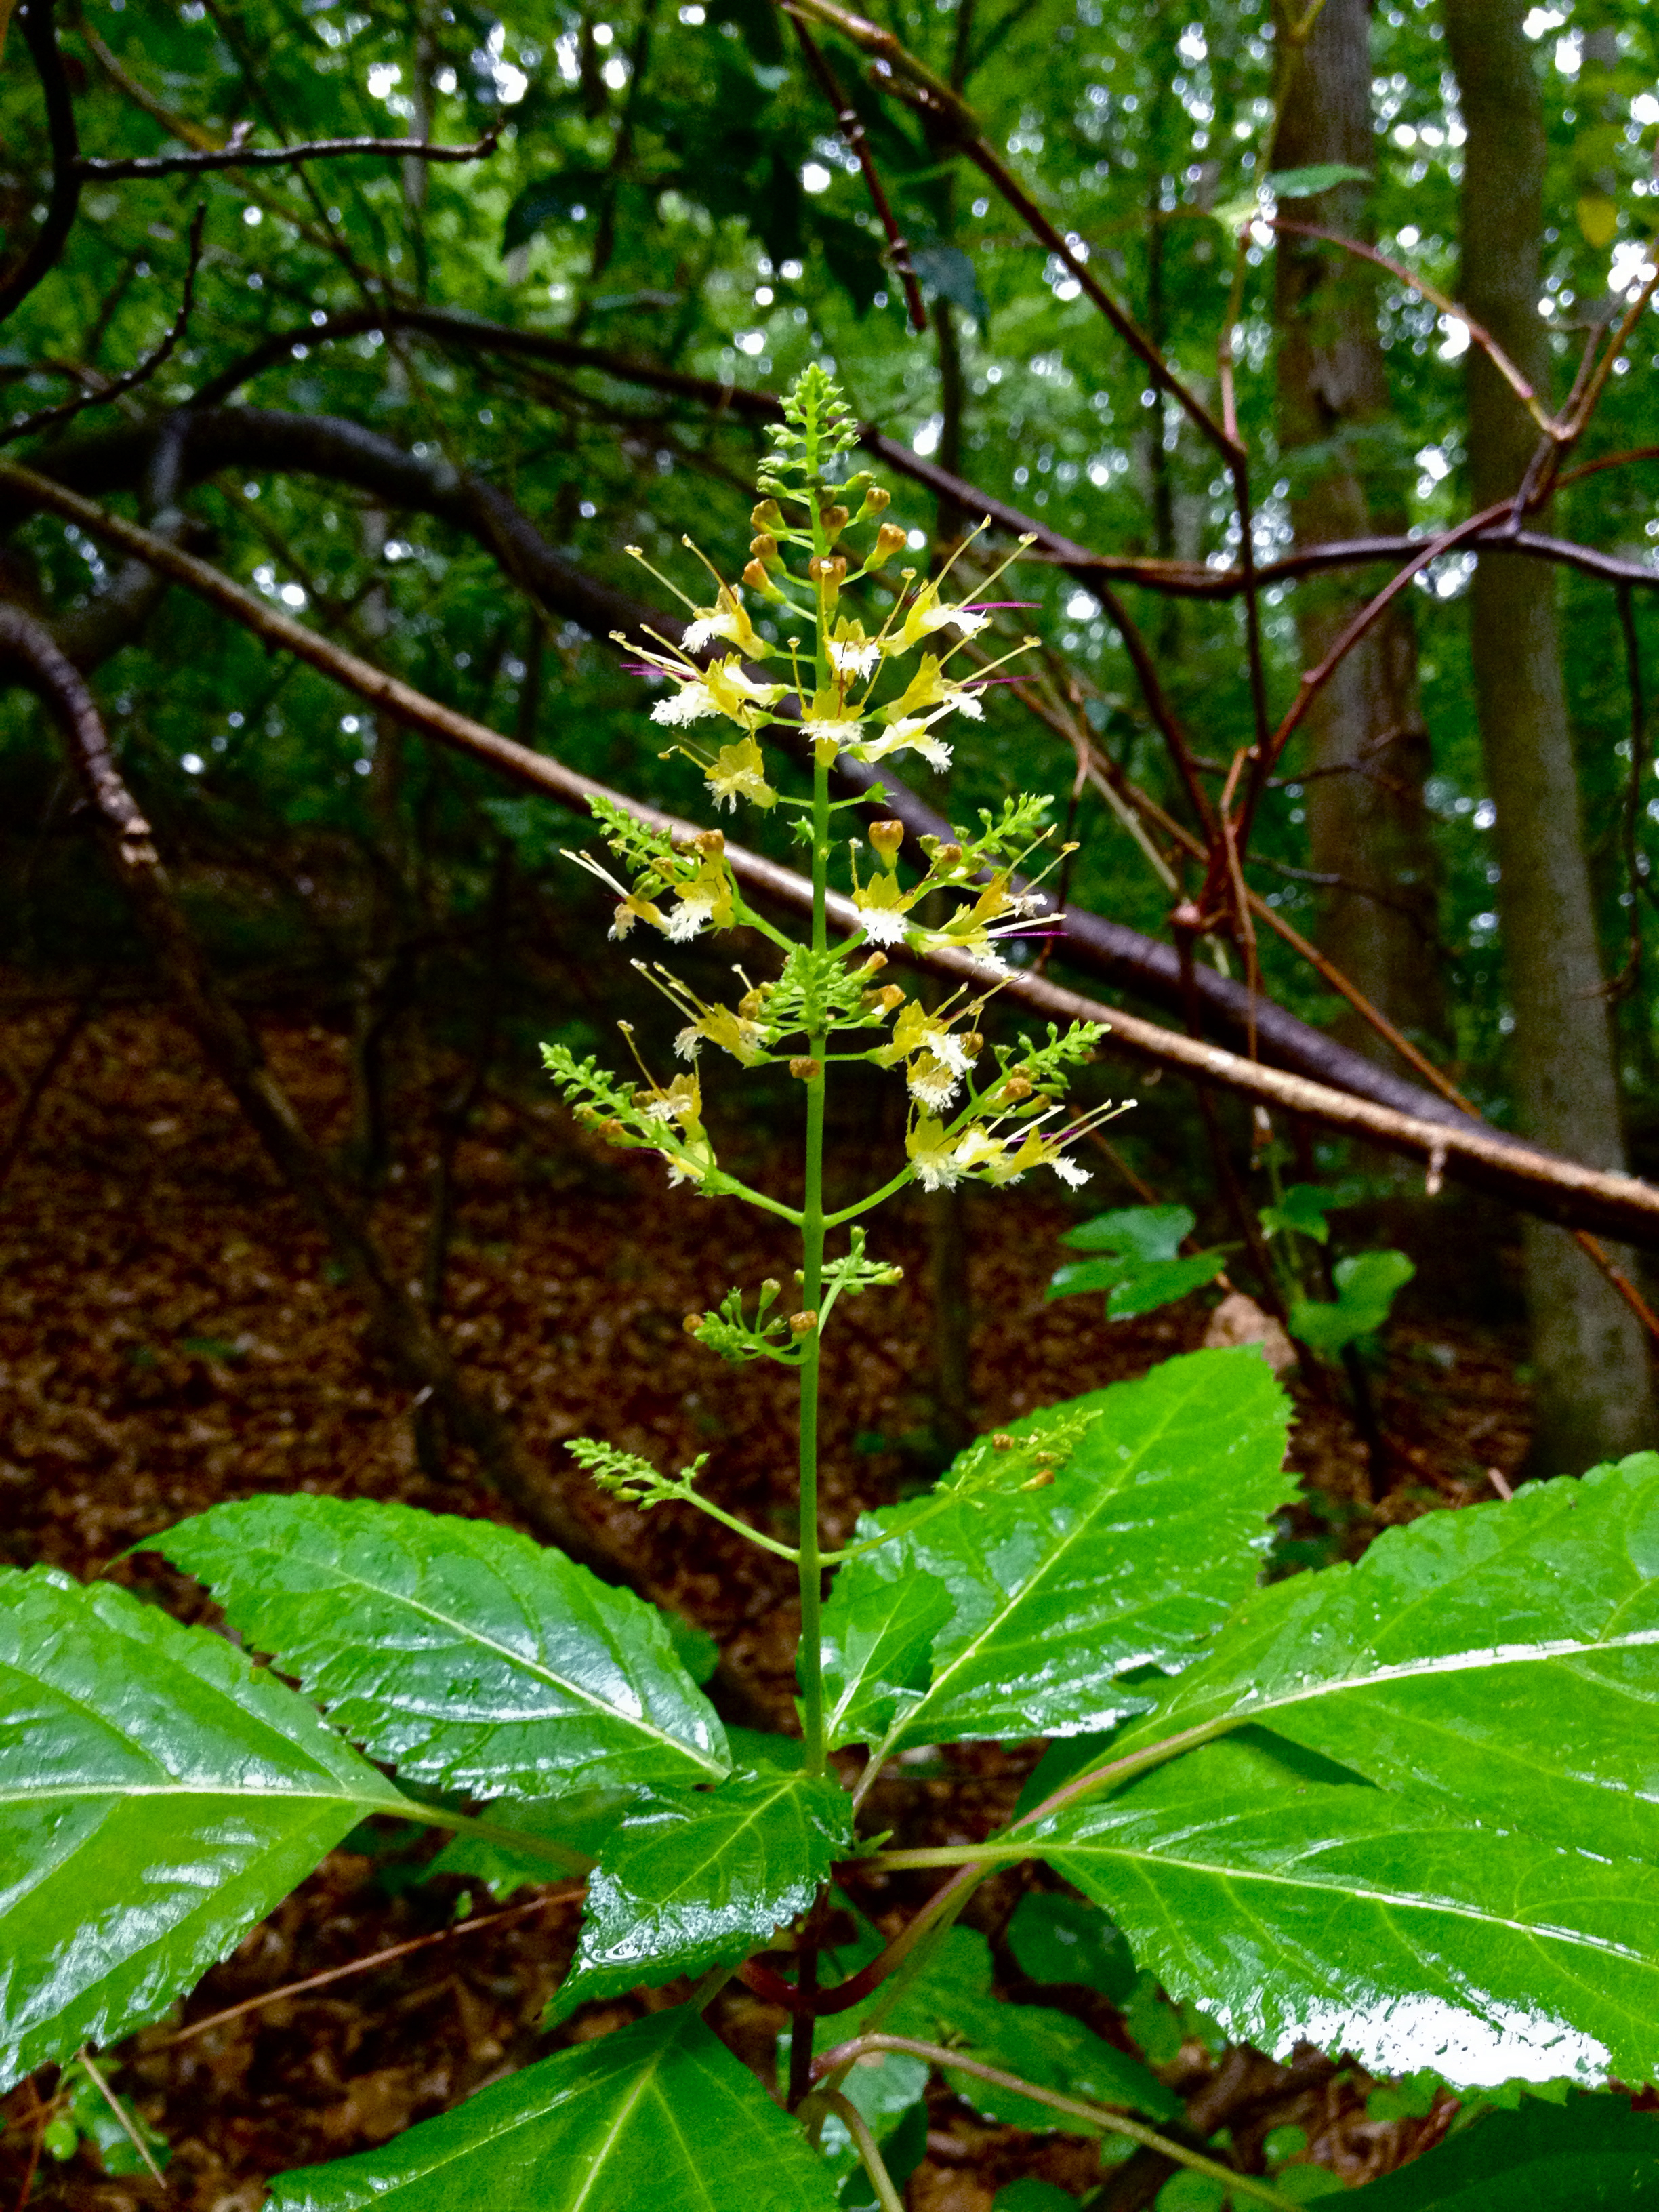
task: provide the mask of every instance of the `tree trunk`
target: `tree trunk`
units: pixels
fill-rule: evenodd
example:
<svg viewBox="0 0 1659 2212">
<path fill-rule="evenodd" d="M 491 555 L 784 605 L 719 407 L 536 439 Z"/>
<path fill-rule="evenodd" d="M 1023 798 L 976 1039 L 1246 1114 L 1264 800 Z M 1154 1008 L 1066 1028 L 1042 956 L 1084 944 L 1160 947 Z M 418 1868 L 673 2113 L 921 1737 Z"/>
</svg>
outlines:
<svg viewBox="0 0 1659 2212">
<path fill-rule="evenodd" d="M 1319 696 L 1305 725 L 1310 857 L 1315 871 L 1341 880 L 1321 891 L 1317 939 L 1326 954 L 1399 1029 L 1422 1042 L 1445 1044 L 1449 1027 L 1437 931 L 1438 872 L 1423 790 L 1431 760 L 1419 704 L 1416 636 L 1409 605 L 1402 599 L 1363 640 Z M 1280 233 L 1276 258 L 1279 435 L 1297 547 L 1405 528 L 1398 458 L 1384 445 L 1391 415 L 1387 368 L 1378 336 L 1374 271 L 1358 258 L 1315 240 Z M 1282 6 L 1279 25 L 1285 79 L 1273 167 L 1279 171 L 1330 164 L 1370 172 L 1375 166 L 1368 0 L 1327 0 L 1303 49 L 1291 45 Z M 1350 574 L 1300 583 L 1295 601 L 1304 664 L 1316 666 L 1382 579 Z M 1366 237 L 1368 185 L 1352 180 L 1281 206 L 1281 215 L 1351 237 Z M 1389 1049 L 1357 1015 L 1346 1016 L 1343 1041 L 1375 1058 Z"/>
<path fill-rule="evenodd" d="M 1514 1024 L 1511 1065 L 1519 1121 L 1528 1134 L 1595 1165 L 1622 1168 L 1625 1158 L 1613 1040 L 1596 939 L 1575 759 L 1564 689 L 1554 569 L 1516 556 L 1481 554 L 1469 597 L 1476 699 L 1501 877 L 1498 901 Z M 1462 301 L 1543 395 L 1551 389 L 1551 349 L 1537 308 L 1547 145 L 1532 48 L 1521 27 L 1527 0 L 1445 0 L 1445 21 L 1468 137 L 1464 152 Z M 1563 1231 L 1529 1221 L 1525 1227 L 1528 1298 L 1538 1394 L 1537 1472 L 1571 1471 L 1652 1442 L 1654 1420 L 1648 1350 L 1638 1323 L 1613 1290 Z M 1539 441 L 1534 424 L 1480 350 L 1472 345 L 1468 355 L 1470 493 L 1478 507 L 1514 494 Z"/>
</svg>

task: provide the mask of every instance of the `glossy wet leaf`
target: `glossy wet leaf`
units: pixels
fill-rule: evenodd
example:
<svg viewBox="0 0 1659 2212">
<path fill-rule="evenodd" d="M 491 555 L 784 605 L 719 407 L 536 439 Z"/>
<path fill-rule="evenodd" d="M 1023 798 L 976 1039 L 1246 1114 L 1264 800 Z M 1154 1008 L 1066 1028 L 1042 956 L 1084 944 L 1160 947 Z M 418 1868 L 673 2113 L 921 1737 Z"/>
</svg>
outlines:
<svg viewBox="0 0 1659 2212">
<path fill-rule="evenodd" d="M 319 1701 L 338 1728 L 409 1778 L 483 1795 L 541 1796 L 557 1785 L 620 1784 L 632 1789 L 719 1779 L 729 1770 L 722 1725 L 684 1666 L 664 1617 L 629 1592 L 611 1588 L 562 1554 L 488 1522 L 428 1514 L 398 1505 L 291 1497 L 258 1498 L 217 1508 L 157 1538 L 156 1547 L 214 1590 L 232 1623 Z"/>
<path fill-rule="evenodd" d="M 878 1737 L 891 1724 L 898 1703 L 926 1689 L 934 1637 L 951 1618 L 954 1607 L 949 1587 L 938 1577 L 920 1570 L 897 1583 L 844 1576 L 837 1579 L 823 1619 L 823 1649 L 827 1740 L 832 1747 Z"/>
<path fill-rule="evenodd" d="M 1100 1412 L 1053 1481 L 1039 1489 L 904 1505 L 860 1521 L 860 1536 L 892 1528 L 894 1539 L 851 1562 L 836 1576 L 837 1603 L 853 1609 L 873 1584 L 900 1584 L 921 1571 L 944 1581 L 952 1594 L 954 1617 L 935 1637 L 932 1676 L 925 1692 L 900 1698 L 886 1747 L 972 1737 L 1017 1738 L 1099 1730 L 1146 1705 L 1149 1692 L 1116 1680 L 1127 1668 L 1185 1664 L 1255 1582 L 1267 1537 L 1265 1517 L 1287 1492 L 1282 1468 L 1288 1407 L 1270 1371 L 1252 1350 L 1204 1352 L 1169 1361 L 1139 1381 L 1119 1384 L 1013 1425 L 1022 1434 L 1084 1407 Z"/>
<path fill-rule="evenodd" d="M 556 2018 L 593 1998 L 700 1973 L 713 1964 L 738 1961 L 809 1907 L 833 1862 L 851 1843 L 850 1802 L 836 1778 L 774 1771 L 736 1777 L 717 1790 L 647 1799 L 626 1815 L 602 1847 L 590 1881 L 581 1936 L 569 1976 L 556 2000 Z"/>
<path fill-rule="evenodd" d="M 1139 1960 L 1172 1994 L 1198 2002 L 1232 2037 L 1282 2057 L 1303 2039 L 1389 2075 L 1427 2067 L 1463 2087 L 1515 2079 L 1647 2080 L 1659 2065 L 1659 1870 L 1577 1848 L 1553 1848 L 1519 1827 L 1483 1826 L 1435 1798 L 1311 1779 L 1306 1753 L 1261 1738 L 1210 1745 L 1147 1775 L 1106 1802 L 1087 1802 L 1046 1824 L 1040 1850 L 1066 1879 L 1109 1910 Z"/>
<path fill-rule="evenodd" d="M 1582 1846 L 1659 1866 L 1659 1455 L 1646 1452 L 1576 1479 L 1524 1486 L 1511 1501 L 1431 1515 L 1382 1534 L 1358 1564 L 1292 1578 L 1251 1594 L 1207 1656 L 1169 1690 L 1157 1715 L 1133 1724 L 1113 1747 L 1113 1757 L 1188 1730 L 1253 1720 L 1382 1786 L 1450 1801 L 1487 1825 L 1565 1848 Z"/>
<path fill-rule="evenodd" d="M 311 1705 L 211 1632 L 185 1628 L 108 1583 L 81 1588 L 52 1571 L 0 1574 L 0 2084 L 151 2021 L 283 1899 L 366 1814 L 406 1810 L 402 1795 L 321 1722 Z"/>
<path fill-rule="evenodd" d="M 420 2124 L 385 2147 L 330 2164 L 276 2177 L 270 2212 L 835 2212 L 829 2171 L 762 2086 L 692 2011 L 682 2007 L 568 2050 L 489 2086 L 443 2117 Z"/>
<path fill-rule="evenodd" d="M 1633 2111 L 1626 2098 L 1577 2096 L 1563 2107 L 1527 2100 L 1516 2112 L 1495 2113 L 1366 2188 L 1357 2200 L 1343 2191 L 1316 2200 L 1334 2212 L 1339 2203 L 1354 2203 L 1356 2212 L 1649 2212 L 1659 2201 L 1659 2115 Z"/>
</svg>

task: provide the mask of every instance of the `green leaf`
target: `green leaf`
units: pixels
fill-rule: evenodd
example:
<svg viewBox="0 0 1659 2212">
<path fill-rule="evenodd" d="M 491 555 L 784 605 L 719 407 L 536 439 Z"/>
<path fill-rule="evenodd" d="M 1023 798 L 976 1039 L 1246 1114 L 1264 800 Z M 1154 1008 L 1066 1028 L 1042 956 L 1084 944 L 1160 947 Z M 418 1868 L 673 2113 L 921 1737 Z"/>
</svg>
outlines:
<svg viewBox="0 0 1659 2212">
<path fill-rule="evenodd" d="M 1137 1966 L 1120 1930 L 1097 1905 L 1062 1892 L 1028 1891 L 1020 1899 L 1007 1929 L 1007 1942 L 1021 1972 L 1039 1984 L 1079 1984 L 1095 1990 L 1119 2006 L 1127 1999 L 1137 1980 Z"/>
<path fill-rule="evenodd" d="M 1579 2096 L 1562 2107 L 1529 2101 L 1515 2112 L 1494 2114 L 1366 2188 L 1364 2212 L 1623 2212 L 1627 2206 L 1642 2212 L 1659 2203 L 1659 2116 L 1634 2111 L 1622 2096 Z M 1336 2196 L 1316 2200 L 1334 2206 Z"/>
<path fill-rule="evenodd" d="M 1187 1208 L 1177 1206 L 1151 1206 L 1111 1211 L 1066 1231 L 1060 1241 L 1070 1249 L 1087 1252 L 1104 1252 L 1115 1258 L 1152 1263 L 1176 1258 L 1182 1241 L 1194 1231 L 1196 1218 Z"/>
<path fill-rule="evenodd" d="M 485 1796 L 543 1796 L 555 1785 L 684 1786 L 722 1778 L 730 1769 L 722 1724 L 684 1668 L 665 1617 L 629 1592 L 613 1589 L 558 1553 L 492 1522 L 428 1514 L 401 1506 L 304 1496 L 256 1498 L 216 1508 L 155 1540 L 155 1547 L 214 1589 L 232 1624 L 302 1683 L 342 1730 L 409 1778 Z"/>
<path fill-rule="evenodd" d="M 1259 1218 L 1263 1229 L 1268 1235 L 1286 1231 L 1306 1236 L 1322 1244 L 1328 1241 L 1329 1229 L 1325 1215 L 1342 1203 L 1338 1194 L 1316 1186 L 1299 1182 L 1283 1190 L 1279 1203 L 1261 1208 Z"/>
<path fill-rule="evenodd" d="M 757 2081 L 691 2010 L 678 2008 L 564 2051 L 486 2087 L 453 2112 L 410 2129 L 388 2145 L 345 2160 L 276 2177 L 267 2212 L 472 2212 L 471 2207 L 537 2212 L 835 2212 L 829 2171 Z"/>
<path fill-rule="evenodd" d="M 1310 1780 L 1260 1742 L 1213 1743 L 1139 1779 L 1114 1798 L 1071 1809 L 1048 1824 L 1039 1850 L 1067 1880 L 1109 1910 L 1142 1962 L 1171 1993 L 1199 2002 L 1232 2038 L 1283 2057 L 1299 2041 L 1350 2054 L 1376 2073 L 1406 2072 L 1428 2064 L 1454 2083 L 1479 2084 L 1516 2077 L 1646 2080 L 1659 2064 L 1659 1871 L 1578 1850 L 1549 1849 L 1522 1832 L 1477 1823 L 1431 1798 Z"/>
<path fill-rule="evenodd" d="M 1074 2212 L 1078 2201 L 1071 2193 L 1049 2182 L 1027 2176 L 999 2191 L 993 2203 L 992 2212 Z"/>
<path fill-rule="evenodd" d="M 880 1737 L 892 1722 L 898 1703 L 926 1689 L 933 1639 L 954 1611 L 951 1592 L 944 1580 L 920 1571 L 899 1582 L 839 1577 L 823 1615 L 822 1648 L 828 1741 L 831 1747 Z"/>
<path fill-rule="evenodd" d="M 699 1687 L 707 1683 L 720 1664 L 720 1652 L 718 1642 L 707 1630 L 677 1611 L 666 1608 L 660 1613 L 674 1649 L 690 1678 Z"/>
<path fill-rule="evenodd" d="M 1369 183 L 1373 181 L 1370 172 L 1347 165 L 1331 163 L 1315 165 L 1269 173 L 1262 181 L 1279 201 L 1313 198 L 1346 182 Z"/>
<path fill-rule="evenodd" d="M 407 1811 L 407 1800 L 319 1721 L 313 1708 L 214 1633 L 186 1628 L 107 1583 L 81 1588 L 52 1570 L 0 1573 L 0 2087 L 88 2044 L 106 2045 L 156 2016 L 292 1889 L 366 1814 Z"/>
<path fill-rule="evenodd" d="M 1100 1258 L 1064 1265 L 1053 1276 L 1045 1295 L 1049 1300 L 1097 1290 L 1106 1293 L 1109 1318 L 1131 1318 L 1158 1308 L 1216 1279 L 1224 1261 L 1221 1252 L 1208 1252 L 1182 1259 L 1179 1245 L 1194 1227 L 1194 1217 L 1183 1206 L 1166 1206 L 1122 1209 L 1097 1217 L 1068 1231 L 1061 1241 L 1074 1249 L 1103 1255 Z"/>
<path fill-rule="evenodd" d="M 854 1618 L 871 1584 L 895 1584 L 923 1571 L 951 1589 L 955 1614 L 936 1635 L 928 1688 L 901 1698 L 883 1747 L 975 1737 L 1018 1738 L 1096 1731 L 1147 1706 L 1149 1692 L 1115 1680 L 1121 1668 L 1184 1665 L 1253 1583 L 1267 1536 L 1265 1518 L 1287 1492 L 1282 1470 L 1287 1406 L 1268 1369 L 1252 1350 L 1203 1352 L 1168 1361 L 1141 1380 L 1118 1384 L 1015 1425 L 1025 1434 L 1085 1407 L 1099 1412 L 1053 1481 L 1042 1489 L 915 1502 L 860 1521 L 861 1539 L 892 1530 L 892 1540 L 846 1564 L 836 1579 L 841 1618 Z"/>
<path fill-rule="evenodd" d="M 1659 1455 L 1644 1452 L 1582 1477 L 1527 1485 L 1510 1501 L 1430 1516 L 1383 1534 L 1359 1560 L 1254 1591 L 1206 1657 L 1169 1691 L 1156 1717 L 1134 1723 L 1113 1747 L 1113 1757 L 1188 1731 L 1252 1721 L 1382 1788 L 1436 1797 L 1543 1846 L 1593 1849 L 1659 1866 L 1659 1749 L 1652 1719 L 1659 1675 Z"/>
<path fill-rule="evenodd" d="M 1393 1250 L 1372 1250 L 1339 1261 L 1333 1273 L 1339 1295 L 1335 1303 L 1298 1299 L 1293 1303 L 1288 1323 L 1290 1332 L 1316 1350 L 1334 1353 L 1359 1338 L 1376 1333 L 1387 1322 L 1395 1295 L 1415 1275 L 1415 1266 L 1404 1254 Z"/>
<path fill-rule="evenodd" d="M 614 1837 L 603 1844 L 590 1882 L 581 1936 L 571 1972 L 555 2002 L 554 2018 L 564 2018 L 579 2003 L 738 1961 L 809 1907 L 833 1862 L 851 1843 L 851 1802 L 835 1778 L 775 1771 L 737 1776 L 715 1790 L 650 1799 L 624 1816 Z"/>
</svg>

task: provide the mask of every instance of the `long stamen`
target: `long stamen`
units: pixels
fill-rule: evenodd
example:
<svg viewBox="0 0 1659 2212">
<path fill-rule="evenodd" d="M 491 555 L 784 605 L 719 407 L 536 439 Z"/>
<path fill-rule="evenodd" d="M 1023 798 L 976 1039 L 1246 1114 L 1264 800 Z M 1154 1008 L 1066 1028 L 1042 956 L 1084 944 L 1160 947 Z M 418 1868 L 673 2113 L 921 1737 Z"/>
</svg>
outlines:
<svg viewBox="0 0 1659 2212">
<path fill-rule="evenodd" d="M 697 610 L 694 602 L 648 561 L 641 549 L 630 544 L 623 549 L 629 556 L 634 558 L 668 591 L 695 613 Z"/>
</svg>

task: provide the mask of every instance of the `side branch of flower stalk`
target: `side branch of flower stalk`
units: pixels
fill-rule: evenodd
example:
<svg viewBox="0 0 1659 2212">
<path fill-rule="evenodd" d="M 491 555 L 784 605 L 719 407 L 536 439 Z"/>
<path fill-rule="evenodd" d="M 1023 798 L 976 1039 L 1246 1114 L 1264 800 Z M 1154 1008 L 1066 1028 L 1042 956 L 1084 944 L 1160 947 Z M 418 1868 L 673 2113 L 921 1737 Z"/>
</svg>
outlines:
<svg viewBox="0 0 1659 2212">
<path fill-rule="evenodd" d="M 1001 981 L 1003 997 L 1059 1019 L 1103 1023 L 1109 1027 L 1109 1049 L 1193 1079 L 1431 1165 L 1438 1159 L 1446 1176 L 1551 1221 L 1659 1250 L 1659 1190 L 1635 1177 L 1585 1167 L 1492 1132 L 1396 1109 L 1194 1039 L 1017 969 Z M 462 750 L 515 781 L 568 805 L 584 806 L 595 796 L 624 805 L 642 821 L 690 838 L 694 824 L 622 796 L 548 757 L 530 750 L 337 646 L 273 609 L 212 567 L 32 471 L 0 462 L 0 492 L 64 516 L 167 574 L 271 643 L 283 647 L 407 726 Z M 745 890 L 799 912 L 809 906 L 811 884 L 793 870 L 728 844 L 732 872 Z M 994 977 L 967 955 L 939 951 L 918 962 L 933 972 L 981 988 Z M 827 895 L 826 917 L 840 931 L 859 927 L 852 902 L 832 892 Z"/>
</svg>

